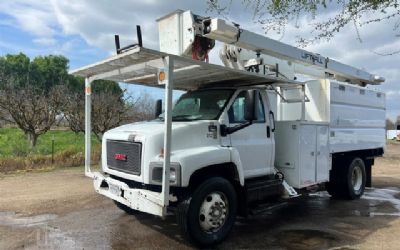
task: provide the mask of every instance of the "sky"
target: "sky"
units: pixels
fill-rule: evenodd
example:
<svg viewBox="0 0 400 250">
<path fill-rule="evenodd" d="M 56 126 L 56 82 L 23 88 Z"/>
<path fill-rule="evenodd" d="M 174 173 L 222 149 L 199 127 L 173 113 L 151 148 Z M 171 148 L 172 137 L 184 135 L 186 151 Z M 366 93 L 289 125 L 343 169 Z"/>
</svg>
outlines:
<svg viewBox="0 0 400 250">
<path fill-rule="evenodd" d="M 199 15 L 217 17 L 217 13 L 209 12 L 205 0 L 190 1 L 180 0 L 112 0 L 71 0 L 67 1 L 57 0 L 1 0 L 0 5 L 0 55 L 11 54 L 22 52 L 32 58 L 39 55 L 58 54 L 66 56 L 70 61 L 70 69 L 75 69 L 115 54 L 114 41 L 114 35 L 119 33 L 122 46 L 132 43 L 136 40 L 136 25 L 141 25 L 143 37 L 143 46 L 154 49 L 159 49 L 158 42 L 158 28 L 155 19 L 177 9 L 190 10 Z M 324 41 L 310 45 L 305 49 L 387 78 L 385 83 L 377 87 L 373 87 L 385 92 L 387 101 L 387 116 L 393 120 L 400 112 L 400 54 L 389 56 L 380 56 L 375 53 L 388 53 L 400 49 L 400 35 L 397 29 L 397 36 L 393 30 L 394 24 L 400 20 L 389 20 L 358 29 L 362 42 L 358 41 L 356 29 L 351 25 L 345 28 L 330 41 Z M 311 37 L 314 29 L 309 24 L 332 15 L 335 11 L 328 10 L 314 19 L 309 16 L 300 16 L 296 25 L 287 25 L 284 35 L 268 32 L 267 36 L 295 46 L 297 37 Z M 239 3 L 233 2 L 229 14 L 223 17 L 242 26 L 240 27 L 259 33 L 264 33 L 261 26 L 254 21 L 252 11 Z M 159 89 L 142 87 L 129 87 L 129 91 L 135 93 L 150 93 L 155 99 L 163 97 L 163 91 Z M 210 56 L 210 61 L 219 64 L 217 56 L 218 51 L 214 49 Z"/>
</svg>

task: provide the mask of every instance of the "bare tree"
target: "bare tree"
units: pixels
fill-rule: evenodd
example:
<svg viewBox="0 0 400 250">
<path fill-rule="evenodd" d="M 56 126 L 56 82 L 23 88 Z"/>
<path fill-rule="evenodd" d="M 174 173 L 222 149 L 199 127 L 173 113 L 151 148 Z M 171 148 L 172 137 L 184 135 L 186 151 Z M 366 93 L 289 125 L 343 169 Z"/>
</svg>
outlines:
<svg viewBox="0 0 400 250">
<path fill-rule="evenodd" d="M 0 91 L 0 107 L 5 113 L 2 119 L 11 123 L 15 123 L 27 136 L 30 142 L 32 147 L 36 146 L 37 140 L 39 136 L 47 132 L 56 121 L 56 115 L 59 113 L 62 106 L 62 100 L 63 86 L 54 86 L 48 94 L 29 85 L 25 85 L 24 87 L 16 88 L 11 84 L 2 87 Z"/>
<path fill-rule="evenodd" d="M 150 120 L 154 118 L 154 112 L 155 112 L 154 108 L 155 100 L 147 93 L 141 93 L 136 97 L 132 97 L 127 98 L 126 104 L 127 106 L 127 112 L 126 119 L 123 123 L 128 123 L 140 121 Z"/>
<path fill-rule="evenodd" d="M 104 90 L 96 93 L 92 93 L 92 131 L 100 142 L 103 134 L 108 130 L 124 123 L 151 119 L 153 115 L 153 103 L 151 98 L 148 94 L 141 95 L 137 99 L 126 95 L 125 92 L 117 92 Z M 85 115 L 84 111 L 85 103 L 85 98 L 83 93 L 77 93 L 73 91 L 68 91 L 64 96 L 65 100 L 64 113 L 65 117 L 69 124 L 71 130 L 77 133 L 85 131 Z"/>
<path fill-rule="evenodd" d="M 298 23 L 300 16 L 309 16 L 314 21 L 310 24 L 314 27 L 313 38 L 309 39 L 302 37 L 299 38 L 298 42 L 300 46 L 305 46 L 316 41 L 323 40 L 329 40 L 346 26 L 350 25 L 354 26 L 359 41 L 363 42 L 358 31 L 360 27 L 391 19 L 398 19 L 400 16 L 400 2 L 397 0 L 345 0 L 329 1 L 323 0 L 319 1 L 311 0 L 303 1 L 291 0 L 242 0 L 241 3 L 246 9 L 252 11 L 255 22 L 260 24 L 265 31 L 274 31 L 280 34 L 284 34 L 287 24 L 293 23 L 295 27 L 301 28 Z M 233 0 L 207 0 L 208 10 L 216 12 L 221 15 L 227 15 L 231 8 Z M 396 21 L 392 27 L 394 34 L 393 38 L 400 36 L 400 22 Z M 383 55 L 391 55 L 400 53 L 400 49 L 386 53 L 376 53 Z M 321 21 L 315 21 L 318 15 L 322 16 Z"/>
<path fill-rule="evenodd" d="M 102 92 L 100 93 L 95 93 L 92 98 L 92 125 L 93 131 L 99 140 L 101 140 L 103 134 L 108 130 L 115 127 L 119 126 L 126 117 L 127 109 L 123 97 L 123 93 Z"/>
<path fill-rule="evenodd" d="M 386 120 L 386 130 L 391 130 L 395 129 L 395 125 L 392 120 L 391 121 L 388 117 Z"/>
<path fill-rule="evenodd" d="M 126 109 L 123 98 L 123 93 L 116 93 L 105 91 L 107 92 L 95 93 L 92 94 L 92 131 L 96 136 L 99 141 L 101 141 L 102 135 L 108 130 L 121 124 L 124 119 L 126 113 Z M 65 118 L 68 122 L 71 130 L 77 133 L 85 131 L 85 98 L 84 94 L 69 91 L 65 96 L 66 99 L 64 109 Z"/>
<path fill-rule="evenodd" d="M 398 128 L 400 125 L 400 115 L 398 115 L 396 119 L 396 122 L 395 124 Z"/>
</svg>

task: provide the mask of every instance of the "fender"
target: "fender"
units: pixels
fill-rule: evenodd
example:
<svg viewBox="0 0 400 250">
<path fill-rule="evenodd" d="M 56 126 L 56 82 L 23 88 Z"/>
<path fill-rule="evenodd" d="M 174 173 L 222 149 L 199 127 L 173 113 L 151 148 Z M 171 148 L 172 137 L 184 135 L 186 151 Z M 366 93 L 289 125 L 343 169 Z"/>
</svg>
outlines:
<svg viewBox="0 0 400 250">
<path fill-rule="evenodd" d="M 239 177 L 240 185 L 243 186 L 244 186 L 244 173 L 242 164 L 240 159 L 240 155 L 237 149 L 232 147 L 229 148 L 229 149 L 231 153 L 231 162 L 233 162 L 236 167 Z"/>
<path fill-rule="evenodd" d="M 179 162 L 181 166 L 181 183 L 182 187 L 187 187 L 189 184 L 190 177 L 195 171 L 200 169 L 211 165 L 215 165 L 223 163 L 232 162 L 235 164 L 237 172 L 239 176 L 240 183 L 243 187 L 244 183 L 244 179 L 242 167 L 239 156 L 237 150 L 231 148 L 218 146 L 204 146 L 206 147 L 201 147 L 181 150 L 173 151 L 171 155 L 171 162 Z M 231 157 L 233 153 L 235 156 Z M 236 161 L 232 161 L 233 158 Z"/>
</svg>

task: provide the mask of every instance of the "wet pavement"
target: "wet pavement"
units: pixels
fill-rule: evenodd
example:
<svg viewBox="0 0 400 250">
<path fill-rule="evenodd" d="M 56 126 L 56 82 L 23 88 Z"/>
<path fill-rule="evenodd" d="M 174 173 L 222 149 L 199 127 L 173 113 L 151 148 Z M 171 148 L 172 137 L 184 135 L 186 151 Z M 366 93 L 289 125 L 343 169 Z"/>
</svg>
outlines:
<svg viewBox="0 0 400 250">
<path fill-rule="evenodd" d="M 275 211 L 271 214 L 255 216 L 246 219 L 238 218 L 235 227 L 227 240 L 216 248 L 221 249 L 352 249 L 393 249 L 397 236 L 400 249 L 400 189 L 393 187 L 367 189 L 362 199 L 354 201 L 344 201 L 332 200 L 326 192 L 321 192 L 295 202 L 291 202 L 288 206 Z M 174 217 L 169 217 L 164 220 L 148 215 L 130 216 L 121 211 L 108 199 L 100 197 L 102 203 L 91 208 L 81 208 L 77 207 L 74 211 L 59 215 L 53 214 L 42 214 L 30 216 L 22 216 L 13 212 L 0 212 L 0 249 L 20 248 L 35 249 L 155 249 L 167 248 L 172 249 L 193 248 L 181 236 Z"/>
</svg>

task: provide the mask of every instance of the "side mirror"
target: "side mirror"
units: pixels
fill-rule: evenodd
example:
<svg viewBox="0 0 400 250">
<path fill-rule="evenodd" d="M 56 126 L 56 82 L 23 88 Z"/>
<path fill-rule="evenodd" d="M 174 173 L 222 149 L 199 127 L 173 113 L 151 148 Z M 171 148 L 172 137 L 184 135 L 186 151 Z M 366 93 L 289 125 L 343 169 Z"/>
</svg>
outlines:
<svg viewBox="0 0 400 250">
<path fill-rule="evenodd" d="M 247 92 L 244 101 L 245 106 L 245 110 L 244 119 L 247 121 L 251 121 L 255 120 L 255 107 L 256 93 L 258 93 L 254 90 L 250 90 L 248 91 Z"/>
<path fill-rule="evenodd" d="M 163 100 L 159 99 L 156 101 L 155 108 L 155 118 L 158 118 L 159 116 L 162 112 L 162 101 Z"/>
</svg>

